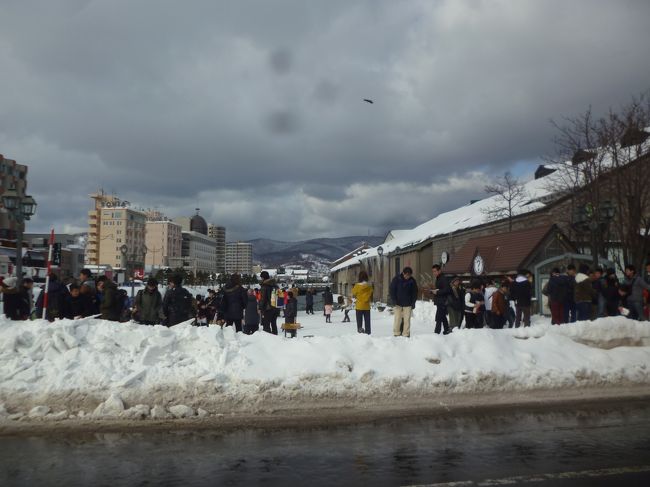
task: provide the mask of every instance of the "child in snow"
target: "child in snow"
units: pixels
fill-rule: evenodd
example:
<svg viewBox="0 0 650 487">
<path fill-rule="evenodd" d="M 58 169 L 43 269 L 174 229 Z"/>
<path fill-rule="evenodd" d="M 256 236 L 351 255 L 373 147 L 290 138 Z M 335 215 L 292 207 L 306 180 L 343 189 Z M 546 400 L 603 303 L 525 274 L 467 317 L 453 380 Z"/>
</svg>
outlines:
<svg viewBox="0 0 650 487">
<path fill-rule="evenodd" d="M 289 291 L 287 294 L 287 298 L 285 306 L 285 324 L 292 324 L 296 323 L 297 315 L 297 300 L 294 296 L 293 292 Z"/>
<path fill-rule="evenodd" d="M 342 321 L 343 322 L 350 322 L 349 311 L 350 311 L 349 306 L 349 300 L 344 296 L 340 295 L 337 300 L 340 308 L 344 313 L 344 317 Z"/>
</svg>

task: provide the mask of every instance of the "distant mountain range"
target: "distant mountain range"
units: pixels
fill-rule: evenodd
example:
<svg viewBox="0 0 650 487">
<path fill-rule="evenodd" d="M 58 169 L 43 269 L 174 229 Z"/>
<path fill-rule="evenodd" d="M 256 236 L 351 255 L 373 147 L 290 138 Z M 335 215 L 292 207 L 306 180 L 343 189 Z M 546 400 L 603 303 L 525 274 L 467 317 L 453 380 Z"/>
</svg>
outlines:
<svg viewBox="0 0 650 487">
<path fill-rule="evenodd" d="M 255 263 L 259 263 L 266 267 L 276 267 L 292 265 L 298 265 L 307 268 L 321 267 L 328 264 L 360 246 L 365 242 L 372 246 L 380 245 L 385 237 L 371 236 L 351 236 L 349 237 L 312 239 L 304 241 L 292 242 L 286 242 L 267 239 L 256 239 L 247 241 L 253 244 L 253 259 Z"/>
</svg>

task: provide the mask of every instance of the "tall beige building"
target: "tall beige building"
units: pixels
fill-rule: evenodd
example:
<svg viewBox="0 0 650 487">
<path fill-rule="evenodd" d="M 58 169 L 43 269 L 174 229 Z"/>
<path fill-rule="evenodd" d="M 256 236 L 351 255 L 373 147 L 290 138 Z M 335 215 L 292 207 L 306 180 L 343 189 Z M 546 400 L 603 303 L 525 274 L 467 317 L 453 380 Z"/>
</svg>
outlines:
<svg viewBox="0 0 650 487">
<path fill-rule="evenodd" d="M 218 273 L 224 273 L 226 269 L 225 263 L 226 259 L 226 228 L 212 224 L 208 224 L 208 236 L 217 242 L 216 253 L 216 268 Z"/>
<path fill-rule="evenodd" d="M 147 218 L 145 243 L 147 250 L 145 262 L 145 266 L 149 269 L 165 267 L 178 267 L 181 258 L 182 236 L 182 226 L 170 220 L 161 215 L 152 215 Z"/>
<path fill-rule="evenodd" d="M 251 243 L 241 242 L 232 242 L 226 244 L 226 273 L 230 274 L 234 273 L 245 274 L 251 274 L 252 270 L 252 262 L 253 246 Z"/>
<path fill-rule="evenodd" d="M 114 269 L 123 269 L 131 271 L 138 268 L 144 268 L 145 251 L 146 213 L 131 208 L 129 202 L 120 200 L 116 195 L 108 195 L 101 191 L 89 196 L 94 200 L 94 209 L 89 212 L 89 228 L 86 252 L 86 263 L 90 265 L 109 265 Z"/>
</svg>

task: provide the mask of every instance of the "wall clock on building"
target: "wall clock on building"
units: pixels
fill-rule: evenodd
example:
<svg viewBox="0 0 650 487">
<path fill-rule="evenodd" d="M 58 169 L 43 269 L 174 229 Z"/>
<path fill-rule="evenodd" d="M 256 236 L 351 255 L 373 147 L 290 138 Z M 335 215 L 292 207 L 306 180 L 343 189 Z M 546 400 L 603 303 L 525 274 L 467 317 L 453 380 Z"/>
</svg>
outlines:
<svg viewBox="0 0 650 487">
<path fill-rule="evenodd" d="M 473 270 L 475 275 L 480 275 L 483 273 L 484 269 L 484 262 L 483 258 L 479 255 L 476 255 L 473 261 Z"/>
<path fill-rule="evenodd" d="M 444 251 L 443 251 L 440 258 L 442 265 L 444 265 L 448 262 L 449 258 L 449 256 L 448 252 Z"/>
</svg>

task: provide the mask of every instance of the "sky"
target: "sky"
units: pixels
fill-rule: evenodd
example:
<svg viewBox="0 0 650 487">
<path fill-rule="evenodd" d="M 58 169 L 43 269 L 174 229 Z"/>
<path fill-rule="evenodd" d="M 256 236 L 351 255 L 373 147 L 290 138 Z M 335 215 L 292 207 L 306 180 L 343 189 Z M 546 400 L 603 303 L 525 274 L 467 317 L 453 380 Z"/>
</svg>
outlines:
<svg viewBox="0 0 650 487">
<path fill-rule="evenodd" d="M 29 166 L 28 189 L 38 202 L 37 214 L 29 223 L 27 231 L 85 232 L 91 193 L 101 188 L 143 208 L 156 208 L 172 217 L 192 215 L 197 207 L 208 222 L 226 226 L 228 240 L 264 237 L 288 241 L 351 235 L 383 235 L 389 229 L 411 228 L 443 212 L 485 196 L 484 185 L 509 169 L 522 178 L 529 177 L 543 157 L 554 152 L 552 120 L 575 116 L 592 106 L 597 113 L 650 89 L 650 65 L 648 61 L 650 2 L 646 0 L 483 0 L 330 0 L 326 1 L 284 0 L 187 0 L 0 0 L 0 154 Z"/>
</svg>

